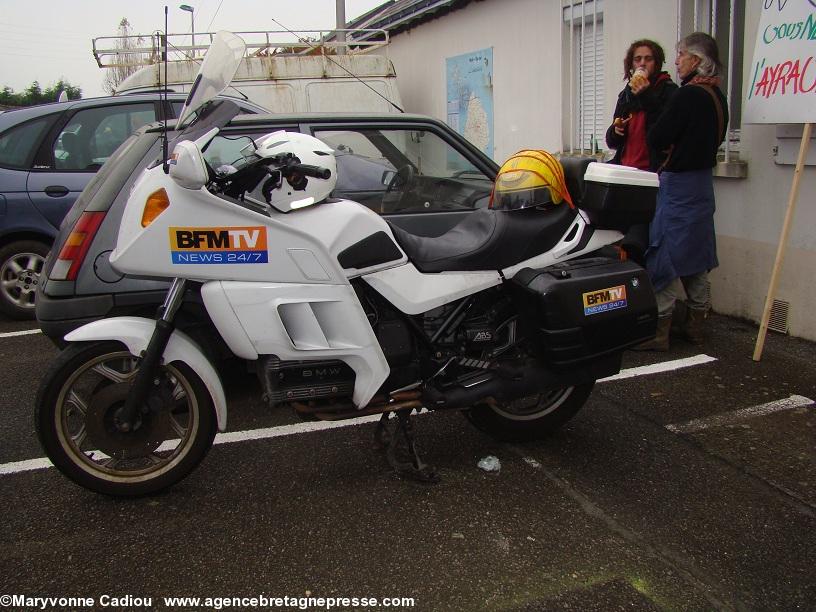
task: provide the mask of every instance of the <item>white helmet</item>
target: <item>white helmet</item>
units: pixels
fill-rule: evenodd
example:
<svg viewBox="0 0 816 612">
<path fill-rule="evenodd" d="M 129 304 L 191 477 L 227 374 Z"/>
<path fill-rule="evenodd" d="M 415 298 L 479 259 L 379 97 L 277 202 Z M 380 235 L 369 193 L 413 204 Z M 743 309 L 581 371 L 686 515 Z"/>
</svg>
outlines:
<svg viewBox="0 0 816 612">
<path fill-rule="evenodd" d="M 256 155 L 265 158 L 279 156 L 282 160 L 288 158 L 288 163 L 323 169 L 323 172 L 301 171 L 295 166 L 294 171 L 287 175 L 286 166 L 282 166 L 284 173 L 280 184 L 270 190 L 268 184 L 264 182 L 265 190 L 260 186 L 253 190 L 252 196 L 260 197 L 281 212 L 286 212 L 318 203 L 327 198 L 336 186 L 336 162 L 333 149 L 315 137 L 297 132 L 278 131 L 265 135 L 256 141 Z"/>
</svg>

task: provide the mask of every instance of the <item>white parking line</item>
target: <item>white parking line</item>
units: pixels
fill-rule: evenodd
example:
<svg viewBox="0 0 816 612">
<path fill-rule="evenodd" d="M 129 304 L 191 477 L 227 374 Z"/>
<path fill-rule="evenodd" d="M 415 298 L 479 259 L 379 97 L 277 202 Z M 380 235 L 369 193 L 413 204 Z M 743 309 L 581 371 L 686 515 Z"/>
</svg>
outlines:
<svg viewBox="0 0 816 612">
<path fill-rule="evenodd" d="M 340 421 L 323 421 L 305 422 L 288 425 L 244 431 L 222 433 L 215 436 L 214 444 L 224 444 L 285 436 L 351 426 L 359 424 L 378 421 L 381 417 L 377 414 Z"/>
<path fill-rule="evenodd" d="M 214 444 L 225 444 L 278 437 L 351 426 L 379 420 L 380 415 L 372 415 L 341 421 L 328 421 L 306 422 L 274 427 L 243 431 L 223 433 L 215 435 Z M 10 474 L 49 468 L 54 466 L 46 457 L 36 459 L 0 464 L 0 475 Z M 175 447 L 174 440 L 163 443 L 158 450 L 169 450 Z"/>
<path fill-rule="evenodd" d="M 715 361 L 718 359 L 704 354 L 700 354 L 692 357 L 662 362 L 623 370 L 618 374 L 606 378 L 600 379 L 596 382 L 607 382 L 635 377 L 639 376 L 666 372 L 699 365 Z"/>
<path fill-rule="evenodd" d="M 666 429 L 676 433 L 691 433 L 703 430 L 708 428 L 734 424 L 747 419 L 814 404 L 814 400 L 798 395 L 793 395 L 788 398 L 783 399 L 747 408 L 724 413 L 705 418 L 697 419 L 679 424 L 665 425 Z"/>
<path fill-rule="evenodd" d="M 35 334 L 41 333 L 41 329 L 33 329 L 31 330 L 25 330 L 12 332 L 8 332 L 0 333 L 0 338 L 12 337 L 19 336 Z"/>
<path fill-rule="evenodd" d="M 0 475 L 13 474 L 27 471 L 43 469 L 49 468 L 54 466 L 49 459 L 45 458 L 36 459 L 0 464 Z"/>
<path fill-rule="evenodd" d="M 229 432 L 216 435 L 214 444 L 224 444 L 292 435 L 345 427 L 377 421 L 381 416 L 373 415 L 340 421 L 323 421 L 296 423 L 289 425 L 234 432 Z M 598 383 L 675 370 L 682 368 L 708 363 L 717 359 L 706 355 L 698 355 L 690 358 L 669 361 L 656 364 L 623 370 L 618 375 L 599 380 Z M 46 458 L 39 458 L 29 460 L 0 464 L 0 476 L 53 467 L 50 461 Z"/>
</svg>

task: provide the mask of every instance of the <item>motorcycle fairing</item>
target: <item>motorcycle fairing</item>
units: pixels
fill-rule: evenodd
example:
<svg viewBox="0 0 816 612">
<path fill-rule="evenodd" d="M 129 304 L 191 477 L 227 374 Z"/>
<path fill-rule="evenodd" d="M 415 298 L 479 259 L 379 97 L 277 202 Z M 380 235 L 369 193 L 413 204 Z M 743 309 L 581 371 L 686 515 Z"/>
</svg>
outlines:
<svg viewBox="0 0 816 612">
<path fill-rule="evenodd" d="M 502 278 L 498 271 L 450 272 L 423 274 L 409 261 L 404 265 L 367 274 L 362 277 L 367 283 L 394 306 L 404 313 L 412 315 L 420 314 L 462 298 L 501 284 Z"/>
<path fill-rule="evenodd" d="M 353 288 L 349 285 L 290 284 L 229 281 L 205 283 L 201 289 L 201 295 L 210 317 L 232 352 L 243 359 L 256 360 L 261 355 L 275 355 L 283 361 L 299 361 L 329 359 L 343 361 L 353 369 L 356 375 L 352 401 L 360 409 L 368 403 L 389 375 L 390 369 L 378 341 Z"/>
<path fill-rule="evenodd" d="M 393 235 L 389 226 L 381 217 L 369 209 L 347 200 L 327 202 L 289 214 L 275 214 L 271 217 L 210 193 L 206 188 L 190 191 L 167 179 L 160 166 L 146 171 L 135 184 L 122 218 L 116 247 L 111 255 L 111 264 L 122 272 L 136 275 L 178 277 L 205 280 L 233 280 L 308 283 L 347 284 L 350 277 L 399 265 L 407 261 L 405 254 L 394 244 L 398 257 L 360 269 L 355 268 L 343 269 L 338 262 L 338 255 L 374 234 L 383 233 L 393 241 Z M 170 205 L 146 227 L 142 226 L 143 204 L 149 196 L 162 188 L 166 190 Z M 263 238 L 266 242 L 266 250 L 259 253 L 258 243 Z M 178 232 L 182 232 L 184 243 L 180 246 Z"/>
<path fill-rule="evenodd" d="M 506 268 L 502 269 L 501 273 L 505 278 L 510 279 L 523 269 L 527 268 L 540 269 L 562 261 L 570 260 L 595 251 L 604 246 L 616 243 L 623 238 L 623 234 L 614 230 L 599 230 L 590 226 L 582 210 L 578 213 L 558 243 L 550 250 Z"/>
</svg>

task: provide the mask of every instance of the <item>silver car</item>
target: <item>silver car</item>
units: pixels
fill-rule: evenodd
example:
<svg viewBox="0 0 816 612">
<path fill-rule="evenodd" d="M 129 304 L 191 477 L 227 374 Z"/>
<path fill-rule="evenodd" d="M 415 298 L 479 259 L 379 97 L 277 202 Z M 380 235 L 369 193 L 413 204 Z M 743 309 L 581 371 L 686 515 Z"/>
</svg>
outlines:
<svg viewBox="0 0 816 612">
<path fill-rule="evenodd" d="M 33 318 L 35 293 L 46 255 L 49 251 L 64 217 L 82 191 L 105 162 L 126 138 L 136 130 L 161 118 L 164 103 L 159 93 L 142 94 L 78 100 L 9 110 L 0 114 L 0 313 L 15 318 Z M 176 117 L 186 95 L 171 93 L 168 97 L 165 116 Z M 236 100 L 243 113 L 266 113 L 265 109 L 246 101 Z"/>
</svg>

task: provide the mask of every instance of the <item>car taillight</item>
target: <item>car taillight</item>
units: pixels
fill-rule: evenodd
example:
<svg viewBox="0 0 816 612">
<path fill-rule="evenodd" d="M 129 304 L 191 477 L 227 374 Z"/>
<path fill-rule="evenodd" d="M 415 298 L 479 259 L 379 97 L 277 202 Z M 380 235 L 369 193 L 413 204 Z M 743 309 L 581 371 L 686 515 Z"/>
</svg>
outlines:
<svg viewBox="0 0 816 612">
<path fill-rule="evenodd" d="M 49 275 L 50 280 L 67 280 L 72 281 L 76 280 L 77 275 L 96 233 L 105 217 L 105 212 L 83 212 L 65 242 Z"/>
</svg>

